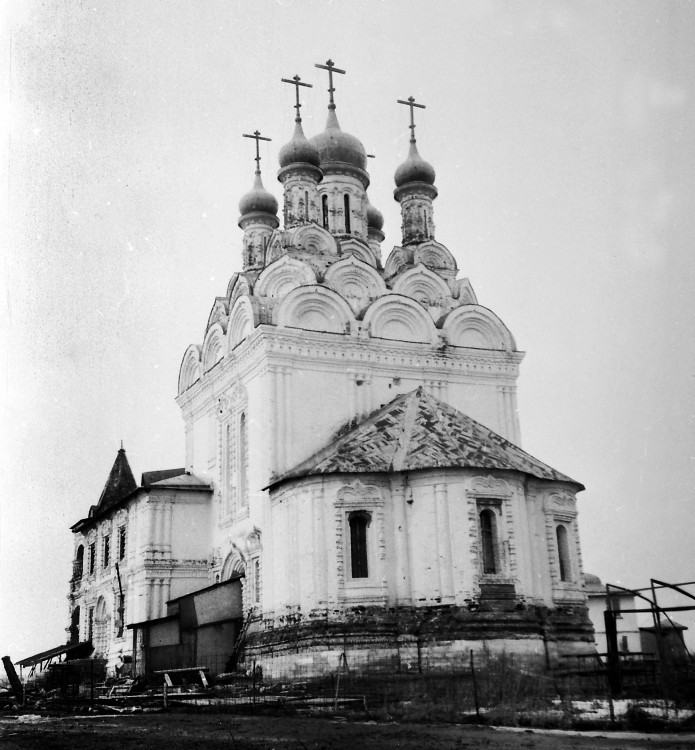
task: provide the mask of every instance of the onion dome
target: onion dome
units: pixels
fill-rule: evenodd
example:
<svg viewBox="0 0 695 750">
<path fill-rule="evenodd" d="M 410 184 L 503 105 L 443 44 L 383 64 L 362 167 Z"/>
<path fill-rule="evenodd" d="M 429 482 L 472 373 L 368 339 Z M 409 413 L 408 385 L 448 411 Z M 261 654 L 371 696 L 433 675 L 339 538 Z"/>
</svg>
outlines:
<svg viewBox="0 0 695 750">
<path fill-rule="evenodd" d="M 260 171 L 256 171 L 255 176 L 254 185 L 252 189 L 242 197 L 239 203 L 239 210 L 242 217 L 251 213 L 264 213 L 276 216 L 278 209 L 278 203 L 275 197 L 264 188 L 261 178 Z"/>
<path fill-rule="evenodd" d="M 435 179 L 435 169 L 419 155 L 416 144 L 414 139 L 411 139 L 408 158 L 397 169 L 394 176 L 396 186 L 399 187 L 407 183 L 414 182 L 423 182 L 433 186 Z"/>
<path fill-rule="evenodd" d="M 369 229 L 375 229 L 380 231 L 383 229 L 384 221 L 383 214 L 370 203 L 367 204 L 367 223 Z"/>
<path fill-rule="evenodd" d="M 301 121 L 297 119 L 294 133 L 292 139 L 282 147 L 279 153 L 279 163 L 281 168 L 298 163 L 306 163 L 318 167 L 320 162 L 319 152 L 316 146 L 306 138 L 301 125 Z"/>
<path fill-rule="evenodd" d="M 311 139 L 311 143 L 318 149 L 321 164 L 329 162 L 340 162 L 349 164 L 362 170 L 366 170 L 367 160 L 366 152 L 363 145 L 356 137 L 344 132 L 340 128 L 334 109 L 329 108 L 328 118 L 326 128 L 323 133 L 318 134 Z"/>
</svg>

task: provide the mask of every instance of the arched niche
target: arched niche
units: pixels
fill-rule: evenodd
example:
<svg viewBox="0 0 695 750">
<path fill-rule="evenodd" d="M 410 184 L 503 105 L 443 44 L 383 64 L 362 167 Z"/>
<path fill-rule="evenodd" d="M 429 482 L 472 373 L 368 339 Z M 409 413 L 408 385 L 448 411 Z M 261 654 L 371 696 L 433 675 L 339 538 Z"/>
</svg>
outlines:
<svg viewBox="0 0 695 750">
<path fill-rule="evenodd" d="M 256 317 L 254 313 L 254 307 L 249 297 L 240 297 L 235 303 L 230 313 L 227 338 L 229 352 L 233 349 L 254 331 L 256 323 Z"/>
<path fill-rule="evenodd" d="M 314 223 L 299 226 L 288 231 L 288 240 L 286 244 L 290 245 L 301 251 L 316 255 L 338 255 L 338 245 L 336 240 L 331 233 Z"/>
<path fill-rule="evenodd" d="M 180 394 L 184 392 L 202 377 L 202 371 L 200 359 L 200 346 L 196 345 L 190 345 L 186 351 L 182 360 L 179 374 L 178 393 Z"/>
<path fill-rule="evenodd" d="M 420 263 L 430 269 L 448 278 L 455 278 L 457 271 L 457 264 L 452 254 L 445 246 L 440 243 L 430 240 L 419 245 L 415 248 L 413 258 L 413 263 L 416 264 Z"/>
<path fill-rule="evenodd" d="M 343 256 L 350 255 L 376 269 L 377 264 L 376 259 L 370 247 L 365 243 L 353 237 L 340 241 L 340 251 Z"/>
<path fill-rule="evenodd" d="M 223 564 L 221 574 L 221 580 L 223 581 L 245 577 L 246 564 L 245 560 L 239 549 L 234 544 L 232 549 L 227 555 Z"/>
<path fill-rule="evenodd" d="M 241 274 L 235 274 L 230 281 L 228 288 L 227 301 L 228 299 L 228 309 L 231 310 L 238 299 L 243 296 L 249 296 L 251 293 L 251 288 L 247 279 Z"/>
<path fill-rule="evenodd" d="M 349 256 L 329 266 L 326 272 L 324 280 L 325 284 L 343 297 L 356 315 L 367 306 L 370 302 L 387 293 L 387 289 L 383 280 L 376 270 L 371 266 L 354 256 Z"/>
<path fill-rule="evenodd" d="M 437 342 L 437 331 L 431 318 L 420 304 L 409 298 L 398 294 L 389 294 L 378 299 L 367 309 L 363 319 L 363 327 L 367 328 L 371 337 L 397 340 L 418 343 L 429 343 L 433 344 Z"/>
<path fill-rule="evenodd" d="M 316 275 L 309 265 L 288 255 L 284 255 L 263 270 L 259 277 L 255 287 L 255 295 L 275 299 L 280 299 L 296 287 L 316 284 Z"/>
<path fill-rule="evenodd" d="M 214 303 L 209 316 L 206 329 L 206 334 L 211 327 L 217 323 L 222 327 L 223 332 L 226 332 L 229 308 L 226 297 L 217 297 Z"/>
<path fill-rule="evenodd" d="M 412 253 L 410 249 L 398 246 L 395 246 L 392 250 L 387 259 L 384 268 L 384 274 L 387 279 L 392 278 L 408 267 L 412 260 Z"/>
<path fill-rule="evenodd" d="M 324 286 L 315 285 L 297 288 L 290 292 L 281 302 L 274 314 L 276 326 L 335 333 L 348 333 L 355 329 L 355 318 L 349 305 L 339 294 Z"/>
<path fill-rule="evenodd" d="M 443 306 L 451 305 L 451 293 L 448 285 L 441 277 L 422 264 L 418 264 L 416 267 L 405 271 L 393 281 L 393 291 L 413 299 L 426 307 L 438 305 Z"/>
<path fill-rule="evenodd" d="M 202 358 L 203 368 L 203 372 L 207 372 L 216 364 L 221 360 L 224 355 L 224 331 L 221 325 L 216 322 L 208 331 L 203 346 Z"/>
<path fill-rule="evenodd" d="M 484 349 L 515 351 L 517 346 L 511 333 L 500 319 L 490 310 L 478 305 L 464 305 L 453 310 L 445 319 L 442 326 L 442 330 L 449 344 L 455 346 Z"/>
</svg>

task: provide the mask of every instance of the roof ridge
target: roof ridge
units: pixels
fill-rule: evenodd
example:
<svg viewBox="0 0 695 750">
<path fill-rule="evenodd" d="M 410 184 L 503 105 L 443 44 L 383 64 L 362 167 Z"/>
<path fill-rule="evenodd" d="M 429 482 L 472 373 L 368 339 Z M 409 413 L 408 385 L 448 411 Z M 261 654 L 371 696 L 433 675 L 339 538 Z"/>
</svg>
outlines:
<svg viewBox="0 0 695 750">
<path fill-rule="evenodd" d="M 394 453 L 390 467 L 392 471 L 401 471 L 404 466 L 406 458 L 408 454 L 415 426 L 417 413 L 420 407 L 421 387 L 408 394 L 407 404 L 403 420 L 403 425 L 396 449 Z"/>
</svg>

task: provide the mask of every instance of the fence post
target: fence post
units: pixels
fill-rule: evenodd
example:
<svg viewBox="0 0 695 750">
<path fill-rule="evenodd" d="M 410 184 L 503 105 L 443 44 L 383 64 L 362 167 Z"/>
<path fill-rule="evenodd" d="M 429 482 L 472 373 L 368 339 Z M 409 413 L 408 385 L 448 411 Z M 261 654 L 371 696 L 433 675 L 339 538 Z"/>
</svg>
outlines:
<svg viewBox="0 0 695 750">
<path fill-rule="evenodd" d="M 480 722 L 480 712 L 477 685 L 476 675 L 474 661 L 474 654 L 473 649 L 470 649 L 470 662 L 473 686 L 474 700 L 475 705 L 476 719 L 479 724 Z"/>
</svg>

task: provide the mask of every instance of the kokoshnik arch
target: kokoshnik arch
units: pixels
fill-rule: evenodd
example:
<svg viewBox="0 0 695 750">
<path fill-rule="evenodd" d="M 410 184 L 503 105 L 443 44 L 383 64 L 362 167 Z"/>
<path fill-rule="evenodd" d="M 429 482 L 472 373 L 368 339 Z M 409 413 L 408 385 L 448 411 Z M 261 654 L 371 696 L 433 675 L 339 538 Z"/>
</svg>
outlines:
<svg viewBox="0 0 695 750">
<path fill-rule="evenodd" d="M 401 206 L 402 240 L 382 263 L 383 217 L 368 199 L 367 155 L 361 141 L 339 128 L 332 75 L 343 72 L 328 62 L 329 100 L 326 129 L 309 140 L 302 129 L 299 76 L 286 81 L 296 86 L 296 122 L 292 139 L 280 149 L 278 178 L 283 190 L 282 228 L 276 198 L 263 187 L 258 132 L 247 135 L 257 141 L 254 188 L 239 201 L 242 270 L 232 276 L 225 295 L 214 300 L 202 344 L 187 348 L 180 369 L 177 401 L 185 422 L 186 468 L 148 473 L 137 486 L 121 450 L 100 502 L 74 527 L 80 576 L 72 579 L 71 622 L 109 660 L 133 651 L 140 669 L 147 668 L 143 642 L 124 633 L 124 624 L 163 623 L 179 615 L 175 602 L 184 595 L 235 580 L 238 592 L 235 630 L 217 648 L 261 665 L 266 674 L 283 675 L 334 665 L 345 648 L 354 663 L 383 660 L 449 662 L 479 647 L 535 654 L 546 659 L 591 648 L 592 638 L 584 594 L 575 495 L 584 487 L 521 450 L 515 386 L 523 356 L 507 326 L 478 300 L 468 279 L 459 279 L 455 256 L 434 236 L 435 169 L 420 156 L 415 138 L 414 99 L 409 98 L 411 138 L 408 158 L 396 169 L 394 198 Z M 112 567 L 119 558 L 119 588 Z"/>
</svg>

